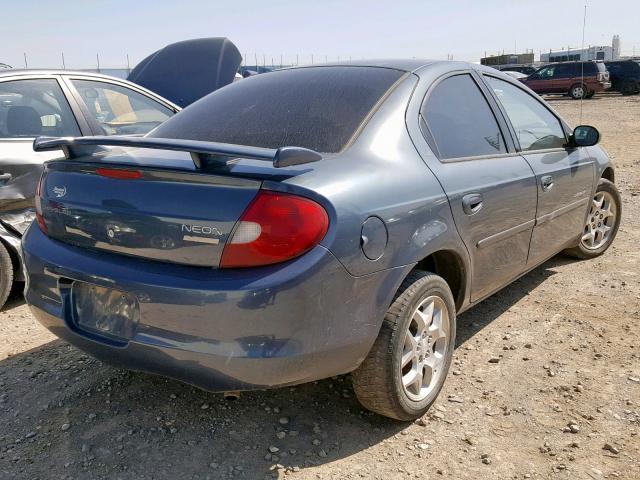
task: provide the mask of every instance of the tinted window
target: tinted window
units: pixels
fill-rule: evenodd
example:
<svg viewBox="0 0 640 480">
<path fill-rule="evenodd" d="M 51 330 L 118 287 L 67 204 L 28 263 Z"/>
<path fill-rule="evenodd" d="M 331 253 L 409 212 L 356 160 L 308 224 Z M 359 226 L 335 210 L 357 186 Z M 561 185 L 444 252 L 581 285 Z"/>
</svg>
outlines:
<svg viewBox="0 0 640 480">
<path fill-rule="evenodd" d="M 36 137 L 41 135 L 52 136 L 79 136 L 80 132 L 74 117 L 65 97 L 56 79 L 31 79 L 0 82 L 0 138 Z"/>
<path fill-rule="evenodd" d="M 625 73 L 632 73 L 640 71 L 640 65 L 633 61 L 623 61 L 625 62 L 620 62 L 606 63 L 606 67 L 610 73 L 624 74 Z"/>
<path fill-rule="evenodd" d="M 161 126 L 150 135 L 155 137 L 180 138 L 273 148 L 285 146 L 296 146 L 309 148 L 322 152 L 338 152 L 347 144 L 367 115 L 386 92 L 404 73 L 397 70 L 367 67 L 310 67 L 272 72 L 247 78 L 216 91 L 196 102 Z"/>
<path fill-rule="evenodd" d="M 609 72 L 613 74 L 619 74 L 623 72 L 623 65 L 618 63 L 607 63 L 606 66 Z"/>
<path fill-rule="evenodd" d="M 467 74 L 450 77 L 437 84 L 427 98 L 421 113 L 427 124 L 442 159 L 506 153 L 505 143 L 496 120 L 487 102 L 473 79 Z"/>
<path fill-rule="evenodd" d="M 576 64 L 564 64 L 558 65 L 555 69 L 554 78 L 568 78 L 574 76 L 576 68 Z"/>
<path fill-rule="evenodd" d="M 566 142 L 564 131 L 558 119 L 540 102 L 523 90 L 505 81 L 490 77 L 485 77 L 488 81 L 505 110 L 514 128 L 522 150 L 534 150 L 563 147 Z"/>
<path fill-rule="evenodd" d="M 156 101 L 131 89 L 114 84 L 104 82 L 75 79 L 71 81 L 78 91 L 90 113 L 98 123 L 106 135 L 127 134 L 145 134 L 173 115 L 173 111 Z"/>
</svg>

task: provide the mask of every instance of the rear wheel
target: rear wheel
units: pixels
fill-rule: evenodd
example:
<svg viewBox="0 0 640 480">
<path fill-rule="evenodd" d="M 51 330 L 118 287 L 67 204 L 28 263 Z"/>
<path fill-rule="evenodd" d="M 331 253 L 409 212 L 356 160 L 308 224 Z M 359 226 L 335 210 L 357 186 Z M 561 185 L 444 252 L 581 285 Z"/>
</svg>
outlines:
<svg viewBox="0 0 640 480">
<path fill-rule="evenodd" d="M 631 95 L 639 92 L 639 88 L 634 81 L 625 81 L 620 88 L 620 92 L 624 95 Z"/>
<path fill-rule="evenodd" d="M 404 281 L 386 315 L 378 337 L 367 357 L 352 375 L 354 390 L 360 402 L 365 408 L 382 415 L 404 421 L 413 420 L 422 416 L 436 399 L 443 385 L 451 363 L 455 343 L 456 315 L 453 296 L 446 282 L 435 274 L 423 271 L 414 271 Z"/>
<path fill-rule="evenodd" d="M 567 254 L 583 259 L 594 258 L 604 253 L 612 243 L 617 233 L 620 224 L 622 204 L 620 194 L 613 183 L 605 179 L 600 179 L 596 192 L 592 200 L 580 242 L 576 247 L 566 250 Z"/>
<path fill-rule="evenodd" d="M 0 310 L 3 307 L 11 291 L 13 280 L 13 265 L 9 253 L 0 241 Z"/>
<path fill-rule="evenodd" d="M 575 84 L 570 88 L 569 93 L 572 99 L 577 100 L 582 98 L 586 98 L 588 93 L 586 86 L 583 84 Z"/>
</svg>

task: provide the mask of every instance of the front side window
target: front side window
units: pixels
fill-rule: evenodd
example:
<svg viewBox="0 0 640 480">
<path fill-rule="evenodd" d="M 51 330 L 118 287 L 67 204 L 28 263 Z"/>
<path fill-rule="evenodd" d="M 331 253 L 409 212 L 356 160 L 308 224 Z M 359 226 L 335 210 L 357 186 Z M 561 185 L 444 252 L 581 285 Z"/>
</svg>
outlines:
<svg viewBox="0 0 640 480">
<path fill-rule="evenodd" d="M 527 151 L 554 148 L 562 148 L 566 143 L 565 133 L 559 120 L 541 103 L 523 90 L 505 81 L 492 77 L 485 77 L 501 103 L 514 128 L 522 150 Z"/>
<path fill-rule="evenodd" d="M 142 94 L 123 86 L 97 81 L 73 79 L 72 82 L 85 104 L 89 112 L 95 119 L 106 135 L 145 134 L 168 119 L 174 112 L 158 102 Z"/>
<path fill-rule="evenodd" d="M 541 69 L 537 72 L 537 76 L 541 79 L 544 80 L 553 78 L 556 67 L 554 66 L 549 66 Z"/>
<path fill-rule="evenodd" d="M 477 156 L 507 153 L 505 142 L 497 122 L 489 106 L 480 89 L 470 75 L 462 74 L 447 78 L 436 85 L 430 93 L 422 107 L 421 112 L 435 143 L 441 159 L 446 159 Z"/>
<path fill-rule="evenodd" d="M 49 78 L 50 79 L 29 79 L 0 82 L 0 138 L 30 138 L 40 136 L 80 136 L 80 131 L 70 108 L 57 80 Z"/>
</svg>

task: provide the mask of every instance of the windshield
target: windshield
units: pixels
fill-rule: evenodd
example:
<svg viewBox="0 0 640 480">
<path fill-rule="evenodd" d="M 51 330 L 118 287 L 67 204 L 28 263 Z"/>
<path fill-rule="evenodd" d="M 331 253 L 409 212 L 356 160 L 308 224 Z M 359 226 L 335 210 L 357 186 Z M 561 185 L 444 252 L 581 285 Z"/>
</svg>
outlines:
<svg viewBox="0 0 640 480">
<path fill-rule="evenodd" d="M 150 133 L 151 137 L 188 139 L 273 148 L 296 146 L 333 154 L 344 148 L 375 105 L 405 72 L 387 68 L 338 66 L 334 67 L 312 67 L 284 70 L 249 77 L 212 93 L 187 108 Z"/>
</svg>

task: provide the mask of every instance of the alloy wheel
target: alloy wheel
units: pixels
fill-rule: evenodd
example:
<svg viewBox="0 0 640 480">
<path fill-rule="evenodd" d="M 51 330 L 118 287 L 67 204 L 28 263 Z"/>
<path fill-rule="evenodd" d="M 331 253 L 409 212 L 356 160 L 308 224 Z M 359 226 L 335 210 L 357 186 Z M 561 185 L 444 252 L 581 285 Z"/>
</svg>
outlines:
<svg viewBox="0 0 640 480">
<path fill-rule="evenodd" d="M 429 296 L 422 301 L 415 310 L 410 321 L 406 332 L 400 365 L 403 389 L 408 397 L 414 401 L 420 401 L 426 398 L 436 387 L 440 378 L 445 372 L 445 362 L 449 347 L 450 331 L 450 324 L 448 310 L 443 300 L 437 296 Z"/>
<path fill-rule="evenodd" d="M 600 248 L 608 242 L 611 237 L 611 233 L 616 221 L 617 210 L 613 196 L 608 191 L 602 191 L 597 193 L 592 200 L 590 210 L 586 222 L 583 235 L 581 241 L 584 247 L 591 250 L 595 250 Z"/>
</svg>

